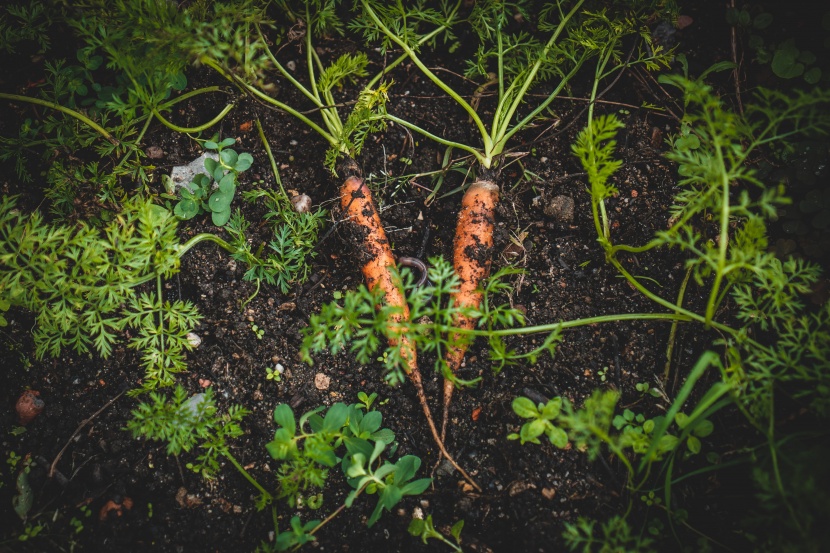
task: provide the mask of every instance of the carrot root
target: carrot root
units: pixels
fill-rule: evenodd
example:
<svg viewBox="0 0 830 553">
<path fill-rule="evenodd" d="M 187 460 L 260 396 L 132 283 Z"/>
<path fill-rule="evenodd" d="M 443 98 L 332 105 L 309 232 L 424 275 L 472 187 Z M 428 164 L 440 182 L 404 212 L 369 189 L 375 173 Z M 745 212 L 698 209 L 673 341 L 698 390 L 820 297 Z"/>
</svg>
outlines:
<svg viewBox="0 0 830 553">
<path fill-rule="evenodd" d="M 489 275 L 491 265 L 495 219 L 495 209 L 499 199 L 499 188 L 494 182 L 482 179 L 475 182 L 470 186 L 463 197 L 455 234 L 453 263 L 455 271 L 460 280 L 459 288 L 453 296 L 452 300 L 455 307 L 479 308 L 484 295 L 480 289 L 481 281 Z M 461 365 L 470 342 L 457 333 L 452 341 L 461 340 L 446 353 L 445 359 L 450 370 L 455 373 Z M 441 441 L 445 439 L 450 405 L 454 389 L 453 381 L 446 377 L 444 381 L 443 414 Z M 464 329 L 473 329 L 477 321 L 470 316 L 458 315 L 454 322 L 455 326 Z"/>
<path fill-rule="evenodd" d="M 371 196 L 371 192 L 360 177 L 352 176 L 345 180 L 340 189 L 341 205 L 344 213 L 365 235 L 359 258 L 368 289 L 380 287 L 387 303 L 391 306 L 399 307 L 401 311 L 392 318 L 392 323 L 402 323 L 409 319 L 410 313 L 401 286 L 400 279 L 395 278 L 395 259 Z M 399 346 L 404 364 L 404 370 L 415 388 L 417 397 L 422 408 L 432 435 L 441 453 L 476 490 L 482 490 L 448 453 L 438 432 L 428 404 L 417 362 L 416 348 L 408 337 L 404 336 L 396 341 L 390 341 L 391 346 Z"/>
</svg>

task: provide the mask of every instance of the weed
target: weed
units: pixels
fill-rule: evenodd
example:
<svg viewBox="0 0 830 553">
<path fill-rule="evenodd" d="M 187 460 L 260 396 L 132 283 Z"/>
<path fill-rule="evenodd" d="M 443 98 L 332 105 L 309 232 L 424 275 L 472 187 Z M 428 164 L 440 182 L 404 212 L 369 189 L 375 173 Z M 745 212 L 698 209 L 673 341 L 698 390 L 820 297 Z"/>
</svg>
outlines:
<svg viewBox="0 0 830 553">
<path fill-rule="evenodd" d="M 210 212 L 214 226 L 224 226 L 231 217 L 231 203 L 234 197 L 238 183 L 238 174 L 250 168 L 254 158 L 248 153 L 239 154 L 229 146 L 235 144 L 235 138 L 227 138 L 219 142 L 216 136 L 203 144 L 206 149 L 215 151 L 218 156 L 218 161 L 209 157 L 205 159 L 205 168 L 209 174 L 199 173 L 190 184 L 180 189 L 181 198 L 173 210 L 176 216 L 185 220 L 190 219 L 201 213 Z"/>
<path fill-rule="evenodd" d="M 454 551 L 461 553 L 461 537 L 460 535 L 464 525 L 464 519 L 460 520 L 453 525 L 450 529 L 450 535 L 455 540 L 455 544 L 451 541 L 435 528 L 432 519 L 432 515 L 428 515 L 425 519 L 419 518 L 413 518 L 408 527 L 408 532 L 412 535 L 420 538 L 425 545 L 429 539 L 436 539 L 444 543 Z"/>
<path fill-rule="evenodd" d="M 284 369 L 281 364 L 277 364 L 274 368 L 266 367 L 266 379 L 270 381 L 281 382 Z"/>
</svg>

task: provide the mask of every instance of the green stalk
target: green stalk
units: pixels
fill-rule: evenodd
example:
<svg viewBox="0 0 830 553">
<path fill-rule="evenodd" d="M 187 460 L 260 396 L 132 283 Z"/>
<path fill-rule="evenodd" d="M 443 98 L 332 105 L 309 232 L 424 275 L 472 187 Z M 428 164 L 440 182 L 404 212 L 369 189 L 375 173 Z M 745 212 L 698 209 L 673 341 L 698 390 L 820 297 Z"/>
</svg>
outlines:
<svg viewBox="0 0 830 553">
<path fill-rule="evenodd" d="M 426 130 L 405 120 L 388 113 L 385 117 L 389 120 L 394 122 L 421 134 L 424 136 L 441 144 L 466 151 L 474 155 L 481 164 L 485 164 L 485 158 L 481 151 L 467 145 L 448 140 L 433 134 Z"/>
<path fill-rule="evenodd" d="M 246 83 L 236 76 L 225 71 L 216 61 L 206 57 L 202 57 L 201 61 L 216 71 L 221 75 L 245 91 L 251 94 L 259 99 L 280 109 L 299 119 L 323 137 L 333 147 L 337 147 L 337 140 L 329 133 L 303 114 L 291 107 L 265 94 L 254 87 Z"/>
<path fill-rule="evenodd" d="M 666 354 L 666 362 L 663 375 L 663 385 L 665 386 L 668 381 L 671 366 L 671 362 L 676 336 L 678 325 L 678 321 L 674 321 L 671 326 Z M 687 271 L 679 291 L 676 303 L 677 306 L 682 306 L 683 299 L 685 294 L 686 288 L 692 273 L 692 267 L 688 267 Z"/>
<path fill-rule="evenodd" d="M 229 451 L 225 450 L 221 452 L 247 480 L 265 497 L 270 499 L 272 497 L 270 493 L 263 488 L 248 472 Z"/>
<path fill-rule="evenodd" d="M 472 106 L 450 87 L 445 83 L 422 62 L 415 51 L 410 48 L 404 41 L 389 30 L 380 20 L 377 15 L 368 4 L 366 0 L 360 0 L 366 12 L 378 27 L 387 37 L 398 45 L 427 77 L 453 99 L 465 110 L 475 123 L 481 135 L 484 146 L 484 151 L 489 151 L 492 147 L 492 140 L 482 121 Z M 483 163 L 486 168 L 490 168 L 491 160 L 485 157 Z"/>
<path fill-rule="evenodd" d="M 162 124 L 174 131 L 186 134 L 193 133 L 197 133 L 205 130 L 213 126 L 222 120 L 236 105 L 232 103 L 226 105 L 224 109 L 211 120 L 199 126 L 189 128 L 176 125 L 164 118 L 157 109 L 153 109 L 152 113 Z"/>
<path fill-rule="evenodd" d="M 162 104 L 157 107 L 158 111 L 162 111 L 168 109 L 177 104 L 187 99 L 201 94 L 213 92 L 224 92 L 219 86 L 210 86 L 197 89 L 184 93 Z"/>
<path fill-rule="evenodd" d="M 283 65 L 277 61 L 270 48 L 266 47 L 265 52 L 269 59 L 286 79 L 316 105 L 322 109 L 323 105 L 319 98 L 311 92 L 287 71 Z M 256 25 L 257 31 L 263 44 L 267 44 L 259 26 L 260 25 Z"/>
<path fill-rule="evenodd" d="M 372 89 L 380 80 L 383 76 L 404 61 L 409 57 L 407 53 L 402 54 L 392 62 L 386 65 L 383 70 L 376 75 L 367 83 L 366 88 Z M 445 26 L 440 26 L 418 40 L 419 46 L 425 44 L 444 30 Z M 450 15 L 448 19 L 452 19 L 457 11 L 460 4 L 458 2 Z"/>
<path fill-rule="evenodd" d="M 265 135 L 258 116 L 255 121 L 259 135 L 264 147 L 275 177 L 275 180 L 279 187 L 283 195 L 287 198 L 287 194 L 282 184 L 278 168 L 269 143 Z"/>
<path fill-rule="evenodd" d="M 506 114 L 501 118 L 502 122 L 498 133 L 494 137 L 498 142 L 500 137 L 506 135 L 510 120 L 512 119 L 515 112 L 521 104 L 525 95 L 526 94 L 541 66 L 544 58 L 555 43 L 559 36 L 565 28 L 567 23 L 577 12 L 584 2 L 584 0 L 579 0 L 560 23 L 554 33 L 545 45 L 542 55 L 540 55 L 525 78 L 521 88 L 512 102 Z M 500 98 L 500 102 L 493 119 L 499 119 L 502 107 Z M 564 81 L 557 90 L 564 86 Z M 548 100 L 553 100 L 551 96 Z"/>
<path fill-rule="evenodd" d="M 717 302 L 716 301 L 724 275 L 729 237 L 728 237 L 730 208 L 729 199 L 729 179 L 726 172 L 720 172 L 722 197 L 720 216 L 720 225 L 717 266 L 715 273 L 715 279 L 711 289 L 706 308 L 706 322 L 707 326 L 711 326 Z M 725 168 L 725 162 L 723 157 L 723 153 L 717 138 L 717 134 L 713 133 L 715 150 L 717 154 L 718 165 Z"/>
<path fill-rule="evenodd" d="M 0 93 L 0 98 L 16 101 L 20 101 L 39 105 L 59 111 L 77 119 L 102 135 L 102 136 L 117 147 L 120 143 L 112 134 L 89 118 L 79 112 L 52 102 L 36 98 L 13 94 Z"/>
</svg>

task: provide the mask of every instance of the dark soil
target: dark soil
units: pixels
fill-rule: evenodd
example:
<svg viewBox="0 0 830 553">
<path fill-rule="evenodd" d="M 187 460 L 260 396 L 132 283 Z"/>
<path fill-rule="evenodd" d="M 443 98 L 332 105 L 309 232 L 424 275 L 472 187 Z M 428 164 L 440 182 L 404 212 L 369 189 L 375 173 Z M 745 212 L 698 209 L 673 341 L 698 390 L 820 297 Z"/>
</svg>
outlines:
<svg viewBox="0 0 830 553">
<path fill-rule="evenodd" d="M 180 381 L 192 394 L 212 385 L 221 410 L 238 403 L 252 412 L 244 421 L 245 436 L 233 441 L 233 454 L 262 482 L 273 487 L 276 464 L 263 447 L 274 435 L 273 409 L 288 402 L 297 413 L 339 401 L 354 402 L 359 391 L 378 393 L 385 424 L 397 434 L 398 455 L 415 454 L 424 461 L 419 475 L 433 476 L 435 485 L 419 498 L 407 498 L 370 529 L 364 524 L 375 504 L 365 496 L 322 529 L 307 550 L 362 551 L 439 551 L 435 541 L 426 546 L 405 531 L 416 509 L 432 515 L 440 530 L 463 518 L 465 548 L 475 551 L 561 551 L 563 525 L 582 516 L 604 520 L 628 505 L 623 469 L 607 457 L 591 462 L 578 450 L 520 444 L 505 438 L 522 424 L 510 406 L 518 394 L 541 400 L 560 395 L 579 405 L 598 386 L 620 390 L 623 405 L 658 415 L 661 404 L 635 390 L 636 383 L 654 383 L 664 373 L 670 328 L 667 323 L 627 322 L 580 328 L 566 333 L 554 359 L 543 357 L 534 365 L 511 366 L 494 375 L 485 343 L 476 342 L 467 354 L 461 378 L 483 377 L 480 386 L 455 393 L 446 447 L 484 490 L 475 494 L 455 471 L 438 462 L 437 451 L 410 384 L 391 389 L 382 380 L 382 363 L 359 365 L 349 353 L 316 356 L 313 367 L 299 361 L 298 350 L 307 320 L 338 292 L 356 288 L 362 281 L 354 238 L 338 221 L 336 180 L 321 166 L 326 144 L 294 119 L 245 98 L 215 130 L 238 139 L 237 150 L 253 153 L 256 164 L 241 177 L 244 191 L 274 182 L 260 139 L 247 123 L 260 116 L 280 166 L 283 183 L 333 212 L 316 249 L 312 278 L 286 295 L 267 285 L 247 304 L 256 287 L 242 278 L 246 268 L 212 245 L 200 246 L 183 258 L 180 273 L 164 284 L 167 298 L 193 301 L 205 317 L 197 331 L 202 340 Z M 34 358 L 30 314 L 12 309 L 3 336 L 1 427 L 3 459 L 12 452 L 35 460 L 30 478 L 35 498 L 29 521 L 57 521 L 32 544 L 12 540 L 0 550 L 71 550 L 71 543 L 86 551 L 252 551 L 274 528 L 268 512 L 254 509 L 254 489 L 229 464 L 210 482 L 184 468 L 190 458 L 168 456 L 163 445 L 134 439 L 124 430 L 137 401 L 121 393 L 141 384 L 137 352 L 119 346 L 108 360 L 65 352 L 57 359 Z M 554 105 L 559 121 L 541 122 L 514 142 L 521 160 L 507 164 L 497 177 L 502 187 L 493 257 L 494 269 L 511 263 L 525 272 L 512 278 L 514 293 L 499 299 L 525 311 L 529 325 L 616 313 L 654 312 L 657 308 L 606 264 L 593 227 L 587 181 L 569 147 L 584 121 L 584 87 L 577 82 L 569 97 Z M 616 241 L 640 245 L 666 226 L 678 176 L 663 156 L 665 136 L 678 128 L 670 114 L 637 108 L 646 101 L 682 113 L 652 78 L 637 70 L 622 76 L 598 110 L 615 112 L 625 121 L 617 153 L 624 163 L 615 180 L 620 195 L 607 202 Z M 369 140 L 360 162 L 363 173 L 381 190 L 382 218 L 398 256 L 451 258 L 458 192 L 425 205 L 431 182 L 426 177 L 398 186 L 385 186 L 387 179 L 438 168 L 444 149 L 394 126 Z M 463 114 L 410 66 L 395 71 L 390 110 L 439 134 L 463 139 L 470 128 Z M 729 34 L 720 8 L 688 12 L 696 22 L 682 33 L 680 48 L 700 67 L 729 57 Z M 662 250 L 622 260 L 631 271 L 653 283 L 664 297 L 675 298 L 684 275 L 683 252 Z M 691 503 L 710 505 L 695 523 L 722 538 L 737 519 L 723 515 L 733 501 L 715 499 L 724 483 L 715 478 L 674 490 Z M 717 338 L 696 325 L 679 327 L 666 393 L 671 397 L 698 356 Z M 144 145 L 163 149 L 158 175 L 199 155 L 196 142 L 155 124 Z M 47 407 L 19 436 L 9 432 L 18 425 L 13 405 L 26 388 L 37 390 Z M 13 473 L 4 462 L 0 502 L 3 536 L 22 531 L 10 500 L 15 493 Z M 212 117 L 224 104 L 223 98 L 190 102 L 171 116 L 180 125 L 196 125 Z M 302 519 L 321 518 L 344 502 L 350 488 L 333 470 L 321 514 L 300 509 Z M 267 225 L 259 225 L 264 208 L 237 200 L 252 225 L 253 241 L 269 240 Z M 181 241 L 202 231 L 223 233 L 203 217 L 180 225 Z M 441 378 L 426 370 L 425 385 L 434 412 L 440 412 Z M 193 70 L 189 85 L 224 84 L 205 70 Z M 265 369 L 279 362 L 286 368 L 281 382 L 267 381 Z M 542 338 L 511 339 L 509 346 L 526 351 Z M 705 302 L 691 286 L 684 302 L 698 310 Z M 2 180 L 5 193 L 22 192 L 8 170 Z M 279 505 L 280 528 L 286 528 L 294 510 Z M 460 176 L 449 175 L 442 192 L 461 186 Z M 430 63 L 457 69 L 456 59 L 439 57 Z M 331 378 L 325 390 L 314 384 L 318 372 Z M 132 507 L 106 511 L 108 502 L 124 505 L 130 499 Z M 82 519 L 83 530 L 75 534 L 69 519 Z M 300 101 L 286 85 L 279 97 Z M 328 55 L 353 45 L 331 44 Z M 251 329 L 252 323 L 266 331 L 260 340 Z M 40 200 L 35 195 L 23 204 L 28 208 Z M 457 83 L 471 95 L 476 86 Z M 46 477 L 53 462 L 57 476 Z M 492 109 L 485 98 L 480 109 Z"/>
</svg>

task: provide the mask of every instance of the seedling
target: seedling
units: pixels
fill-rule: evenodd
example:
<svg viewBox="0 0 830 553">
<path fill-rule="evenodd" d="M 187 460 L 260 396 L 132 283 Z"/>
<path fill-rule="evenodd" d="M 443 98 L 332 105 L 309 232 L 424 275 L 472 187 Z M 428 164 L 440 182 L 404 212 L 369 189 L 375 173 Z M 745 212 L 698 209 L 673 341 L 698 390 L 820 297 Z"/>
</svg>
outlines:
<svg viewBox="0 0 830 553">
<path fill-rule="evenodd" d="M 274 368 L 266 367 L 266 376 L 267 380 L 277 382 L 281 382 L 282 376 L 284 370 L 281 364 L 277 364 Z"/>
<path fill-rule="evenodd" d="M 413 518 L 408 527 L 408 532 L 415 537 L 420 537 L 425 545 L 429 539 L 436 539 L 444 543 L 454 551 L 460 553 L 462 552 L 460 535 L 464 525 L 464 520 L 462 519 L 455 523 L 450 530 L 450 534 L 456 542 L 452 542 L 434 527 L 432 515 L 428 515 L 425 519 L 419 518 Z"/>
<path fill-rule="evenodd" d="M 258 340 L 262 340 L 264 336 L 265 332 L 265 330 L 254 323 L 251 323 L 250 326 L 252 331 L 257 339 Z"/>
<path fill-rule="evenodd" d="M 227 138 L 219 142 L 217 137 L 204 142 L 205 150 L 214 150 L 218 155 L 218 161 L 208 157 L 205 161 L 206 174 L 197 174 L 191 183 L 180 189 L 181 200 L 175 205 L 174 212 L 180 219 L 187 220 L 206 212 L 211 213 L 213 225 L 224 226 L 231 218 L 231 206 L 237 187 L 239 174 L 251 167 L 254 158 L 248 153 L 239 154 L 229 147 L 236 142 L 234 138 Z"/>
</svg>

